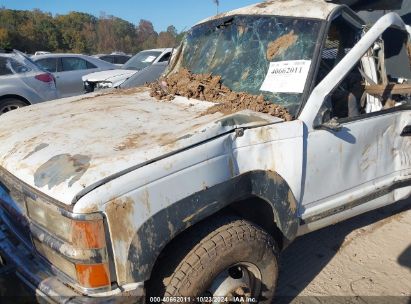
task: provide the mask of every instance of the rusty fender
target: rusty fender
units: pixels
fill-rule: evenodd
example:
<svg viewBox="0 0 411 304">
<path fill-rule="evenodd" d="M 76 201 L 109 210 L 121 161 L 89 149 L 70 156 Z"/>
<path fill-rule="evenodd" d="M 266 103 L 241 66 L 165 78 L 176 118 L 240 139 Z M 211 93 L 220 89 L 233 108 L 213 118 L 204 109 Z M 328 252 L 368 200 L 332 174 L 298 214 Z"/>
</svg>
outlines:
<svg viewBox="0 0 411 304">
<path fill-rule="evenodd" d="M 275 172 L 269 171 L 251 171 L 233 178 L 227 181 L 194 194 L 171 205 L 156 214 L 143 224 L 133 237 L 128 254 L 128 262 L 130 268 L 128 281 L 145 281 L 149 279 L 154 264 L 162 249 L 177 235 L 189 227 L 208 217 L 234 202 L 251 197 L 259 197 L 271 205 L 276 223 L 286 239 L 290 241 L 296 237 L 298 225 L 297 204 L 291 189 L 283 178 Z"/>
</svg>

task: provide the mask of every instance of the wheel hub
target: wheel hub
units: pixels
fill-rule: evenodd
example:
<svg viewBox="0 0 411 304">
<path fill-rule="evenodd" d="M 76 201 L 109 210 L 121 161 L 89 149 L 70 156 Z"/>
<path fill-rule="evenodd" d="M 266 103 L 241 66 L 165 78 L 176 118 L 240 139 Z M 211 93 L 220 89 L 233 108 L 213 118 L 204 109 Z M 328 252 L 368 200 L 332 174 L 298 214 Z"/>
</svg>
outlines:
<svg viewBox="0 0 411 304">
<path fill-rule="evenodd" d="M 9 105 L 2 107 L 0 110 L 0 115 L 3 114 L 4 114 L 10 111 L 20 108 L 20 106 L 18 105 Z"/>
<path fill-rule="evenodd" d="M 255 265 L 246 263 L 242 264 L 237 264 L 226 269 L 215 278 L 206 293 L 210 296 L 215 297 L 227 297 L 230 303 L 246 303 L 247 299 L 253 297 L 258 297 L 261 289 L 261 273 Z M 241 298 L 245 301 L 234 301 L 234 299 L 238 299 Z"/>
</svg>

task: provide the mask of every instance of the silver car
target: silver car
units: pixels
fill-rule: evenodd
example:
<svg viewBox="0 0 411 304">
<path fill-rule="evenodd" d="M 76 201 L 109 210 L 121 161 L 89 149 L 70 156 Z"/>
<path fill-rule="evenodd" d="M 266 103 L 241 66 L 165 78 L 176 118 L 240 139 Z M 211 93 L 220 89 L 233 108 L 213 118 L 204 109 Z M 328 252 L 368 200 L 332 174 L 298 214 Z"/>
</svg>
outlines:
<svg viewBox="0 0 411 304">
<path fill-rule="evenodd" d="M 88 93 L 98 89 L 113 88 L 119 87 L 128 79 L 135 75 L 136 75 L 136 79 L 131 86 L 135 86 L 144 84 L 143 80 L 150 82 L 156 80 L 161 73 L 158 70 L 164 71 L 172 55 L 173 49 L 171 48 L 162 48 L 158 49 L 145 50 L 138 53 L 125 63 L 120 69 L 118 68 L 114 70 L 94 73 L 91 73 L 82 77 L 85 89 Z M 145 69 L 153 65 L 157 65 L 149 71 L 145 72 Z"/>
<path fill-rule="evenodd" d="M 43 68 L 52 73 L 56 79 L 56 85 L 61 97 L 67 97 L 82 94 L 85 92 L 82 79 L 82 76 L 95 72 L 100 71 L 115 69 L 116 66 L 100 59 L 85 55 L 77 54 L 47 54 L 45 55 L 33 56 L 32 59 Z"/>
<path fill-rule="evenodd" d="M 0 115 L 10 111 L 24 106 L 58 98 L 58 94 L 56 89 L 54 77 L 49 73 L 43 70 L 22 53 L 15 50 L 0 50 Z"/>
<path fill-rule="evenodd" d="M 131 57 L 130 55 L 127 55 L 123 53 L 112 53 L 110 54 L 101 54 L 93 55 L 93 57 L 98 58 L 102 60 L 113 64 L 119 67 L 123 66 Z"/>
</svg>

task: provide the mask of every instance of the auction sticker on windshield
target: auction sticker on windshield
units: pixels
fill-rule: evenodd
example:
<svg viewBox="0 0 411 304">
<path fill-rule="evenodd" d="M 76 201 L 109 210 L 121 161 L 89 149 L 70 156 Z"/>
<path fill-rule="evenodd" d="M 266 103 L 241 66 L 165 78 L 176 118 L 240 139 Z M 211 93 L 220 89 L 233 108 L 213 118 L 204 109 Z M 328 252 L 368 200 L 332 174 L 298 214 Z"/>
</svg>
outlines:
<svg viewBox="0 0 411 304">
<path fill-rule="evenodd" d="M 311 60 L 296 60 L 292 61 L 287 61 L 271 62 L 270 66 L 264 81 L 260 89 L 262 91 L 266 91 L 274 93 L 302 93 L 304 89 L 308 74 L 311 63 Z"/>
</svg>

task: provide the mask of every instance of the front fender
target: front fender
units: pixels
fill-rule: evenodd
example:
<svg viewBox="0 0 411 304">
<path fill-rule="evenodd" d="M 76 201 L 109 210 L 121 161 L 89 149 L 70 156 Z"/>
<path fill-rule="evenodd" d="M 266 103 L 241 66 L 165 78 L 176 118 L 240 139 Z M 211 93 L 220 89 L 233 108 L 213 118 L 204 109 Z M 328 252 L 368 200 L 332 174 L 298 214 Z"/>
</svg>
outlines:
<svg viewBox="0 0 411 304">
<path fill-rule="evenodd" d="M 276 224 L 288 241 L 292 240 L 296 237 L 298 225 L 297 202 L 287 182 L 275 172 L 258 170 L 245 173 L 229 180 L 182 199 L 157 213 L 146 221 L 135 234 L 129 247 L 128 258 L 128 281 L 138 282 L 148 280 L 155 262 L 161 251 L 176 235 L 233 203 L 251 197 L 259 197 L 271 205 Z"/>
</svg>

